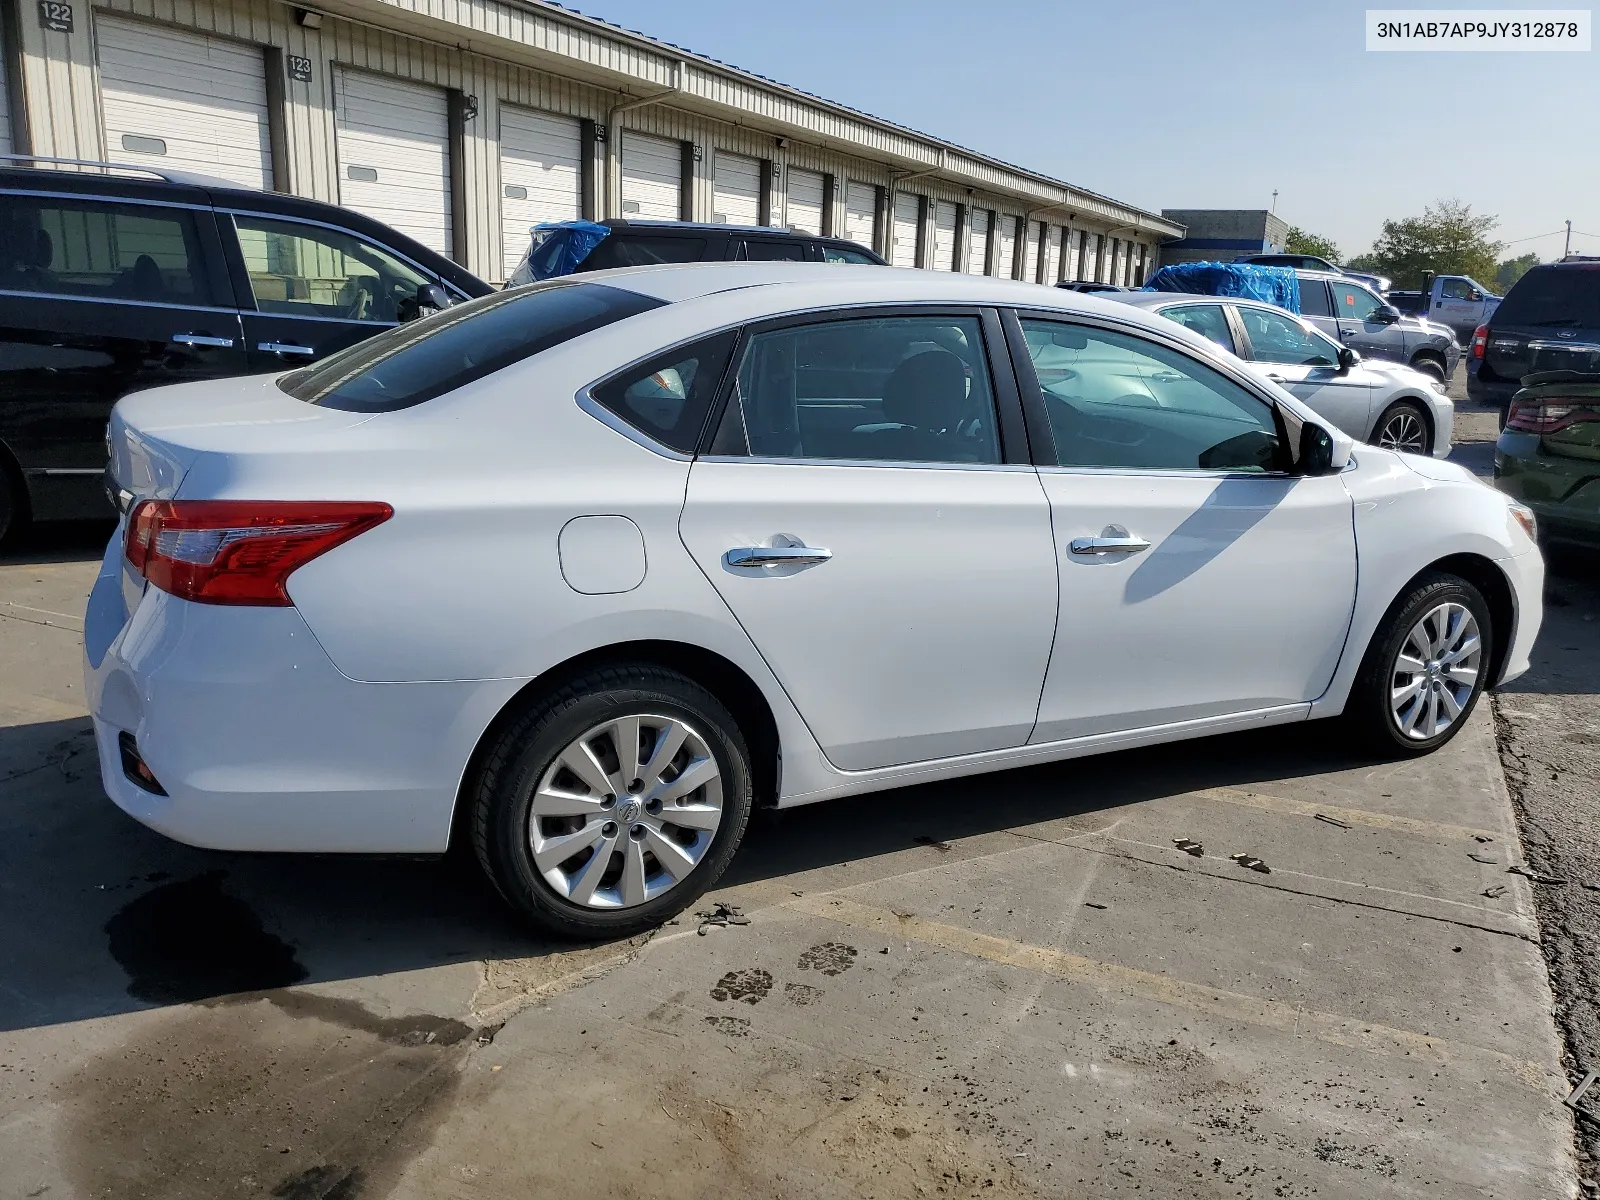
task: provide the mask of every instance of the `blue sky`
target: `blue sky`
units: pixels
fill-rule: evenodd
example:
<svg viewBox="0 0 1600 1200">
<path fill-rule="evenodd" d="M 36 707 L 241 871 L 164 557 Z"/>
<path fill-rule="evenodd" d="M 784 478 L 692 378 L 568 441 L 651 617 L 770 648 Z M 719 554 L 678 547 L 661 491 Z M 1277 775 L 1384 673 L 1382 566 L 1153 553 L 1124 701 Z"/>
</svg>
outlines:
<svg viewBox="0 0 1600 1200">
<path fill-rule="evenodd" d="M 782 6 L 745 0 L 573 0 L 582 11 L 923 131 L 1144 207 L 1269 207 L 1276 188 L 1280 216 L 1334 239 L 1347 255 L 1368 249 L 1384 218 L 1418 214 L 1429 201 L 1452 196 L 1500 217 L 1499 239 L 1525 239 L 1575 223 L 1574 250 L 1600 254 L 1600 54 L 1370 53 L 1364 49 L 1363 3 L 1152 0 L 1101 3 L 1006 0 L 812 0 Z M 1519 241 L 1506 252 L 1559 257 L 1562 241 L 1558 237 Z"/>
</svg>

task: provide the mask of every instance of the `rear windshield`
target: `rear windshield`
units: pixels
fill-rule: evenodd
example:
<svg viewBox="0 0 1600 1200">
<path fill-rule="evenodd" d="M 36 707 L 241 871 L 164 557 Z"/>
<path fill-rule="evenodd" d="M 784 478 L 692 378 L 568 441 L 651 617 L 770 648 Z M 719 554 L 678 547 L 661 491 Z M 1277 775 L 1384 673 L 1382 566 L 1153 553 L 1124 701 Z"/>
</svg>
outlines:
<svg viewBox="0 0 1600 1200">
<path fill-rule="evenodd" d="M 608 286 L 560 280 L 493 294 L 392 329 L 279 379 L 279 388 L 295 398 L 324 407 L 357 412 L 387 412 L 417 405 L 582 334 L 662 305 L 663 301 Z"/>
<path fill-rule="evenodd" d="M 1497 329 L 1507 326 L 1600 329 L 1600 262 L 1592 266 L 1554 266 L 1532 269 L 1515 284 L 1493 314 L 1493 323 Z"/>
<path fill-rule="evenodd" d="M 584 271 L 658 264 L 698 262 L 704 259 L 707 243 L 705 238 L 669 235 L 662 236 L 640 235 L 615 231 L 584 257 L 578 269 Z"/>
</svg>

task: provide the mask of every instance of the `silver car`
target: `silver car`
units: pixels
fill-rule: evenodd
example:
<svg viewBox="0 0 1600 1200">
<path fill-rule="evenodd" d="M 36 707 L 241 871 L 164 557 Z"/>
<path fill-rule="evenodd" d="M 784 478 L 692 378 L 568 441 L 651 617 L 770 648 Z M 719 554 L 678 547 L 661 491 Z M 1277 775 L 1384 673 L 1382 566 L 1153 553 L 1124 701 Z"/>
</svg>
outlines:
<svg viewBox="0 0 1600 1200">
<path fill-rule="evenodd" d="M 1280 308 L 1252 300 L 1164 292 L 1130 291 L 1105 297 L 1157 313 L 1183 325 L 1239 357 L 1257 374 L 1282 386 L 1353 438 L 1386 448 L 1439 457 L 1449 454 L 1455 406 L 1434 377 L 1402 364 L 1366 359 L 1348 346 L 1340 346 L 1310 322 Z"/>
<path fill-rule="evenodd" d="M 1442 385 L 1452 377 L 1462 352 L 1454 331 L 1448 326 L 1421 318 L 1405 316 L 1364 284 L 1344 274 L 1301 270 L 1299 275 L 1301 315 L 1334 340 L 1367 356 L 1405 364 L 1435 377 Z"/>
</svg>

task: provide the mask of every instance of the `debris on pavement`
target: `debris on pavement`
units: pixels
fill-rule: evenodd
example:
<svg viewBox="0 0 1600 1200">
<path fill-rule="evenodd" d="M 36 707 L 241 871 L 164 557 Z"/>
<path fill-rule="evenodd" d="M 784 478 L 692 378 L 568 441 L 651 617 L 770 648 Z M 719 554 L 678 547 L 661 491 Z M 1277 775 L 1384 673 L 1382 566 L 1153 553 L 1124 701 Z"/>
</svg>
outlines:
<svg viewBox="0 0 1600 1200">
<path fill-rule="evenodd" d="M 750 917 L 743 915 L 741 907 L 718 901 L 712 909 L 696 912 L 695 916 L 699 922 L 697 934 L 704 937 L 711 928 L 724 928 L 731 925 L 737 926 L 750 925 Z"/>
<path fill-rule="evenodd" d="M 1600 1075 L 1600 1070 L 1589 1070 L 1581 1081 L 1568 1095 L 1563 1102 L 1564 1105 L 1577 1111 L 1579 1102 L 1583 1096 Z"/>
<path fill-rule="evenodd" d="M 1347 823 L 1338 819 L 1322 813 L 1315 813 L 1314 819 L 1334 826 L 1339 828 L 1347 830 L 1353 828 Z"/>
<path fill-rule="evenodd" d="M 1563 885 L 1567 883 L 1566 879 L 1543 875 L 1521 864 L 1513 864 L 1507 868 L 1507 872 L 1522 876 L 1537 884 L 1552 885 Z"/>
<path fill-rule="evenodd" d="M 1092 909 L 1101 910 L 1105 910 L 1109 907 L 1104 904 L 1093 902 L 1084 902 L 1084 906 Z"/>
<path fill-rule="evenodd" d="M 1506 885 L 1496 884 L 1484 889 L 1481 895 L 1493 899 L 1498 899 L 1505 895 L 1508 890 Z"/>
<path fill-rule="evenodd" d="M 947 852 L 952 848 L 950 843 L 946 841 L 936 839 L 928 835 L 918 835 L 913 839 L 916 844 L 929 846 L 943 852 Z"/>
<path fill-rule="evenodd" d="M 1480 835 L 1474 835 L 1474 840 L 1481 844 L 1486 844 L 1495 840 L 1492 836 L 1478 834 Z"/>
<path fill-rule="evenodd" d="M 1201 857 L 1204 852 L 1202 843 L 1186 838 L 1177 838 L 1172 841 L 1176 848 L 1185 853 L 1195 857 Z"/>
<path fill-rule="evenodd" d="M 1481 864 L 1492 865 L 1499 865 L 1499 861 L 1496 857 L 1483 855 L 1476 852 L 1468 851 L 1468 857 Z"/>
<path fill-rule="evenodd" d="M 1230 859 L 1242 867 L 1262 873 L 1270 873 L 1270 869 L 1264 861 L 1251 855 L 1242 852 L 1229 855 Z"/>
</svg>

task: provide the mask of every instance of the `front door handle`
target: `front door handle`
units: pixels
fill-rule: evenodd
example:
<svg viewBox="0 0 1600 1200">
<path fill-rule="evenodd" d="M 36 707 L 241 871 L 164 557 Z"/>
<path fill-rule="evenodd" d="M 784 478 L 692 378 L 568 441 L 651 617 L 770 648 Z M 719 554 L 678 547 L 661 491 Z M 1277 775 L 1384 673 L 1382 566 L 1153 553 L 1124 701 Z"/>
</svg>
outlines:
<svg viewBox="0 0 1600 1200">
<path fill-rule="evenodd" d="M 1287 382 L 1286 378 L 1276 373 L 1267 373 L 1266 378 L 1278 384 L 1286 384 Z"/>
<path fill-rule="evenodd" d="M 173 334 L 170 340 L 173 344 L 194 347 L 230 348 L 234 345 L 233 339 L 217 337 L 191 332 Z"/>
<path fill-rule="evenodd" d="M 830 560 L 832 556 L 831 550 L 803 545 L 776 545 L 733 548 L 726 552 L 724 560 L 728 566 L 740 568 L 818 564 Z"/>
<path fill-rule="evenodd" d="M 272 342 L 263 342 L 258 345 L 258 351 L 273 353 L 280 355 L 315 355 L 315 349 L 311 347 L 291 344 Z"/>
<path fill-rule="evenodd" d="M 1150 548 L 1151 543 L 1139 537 L 1130 535 L 1114 536 L 1086 537 L 1073 539 L 1069 544 L 1069 550 L 1073 555 L 1088 556 L 1119 555 L 1140 553 Z"/>
</svg>

